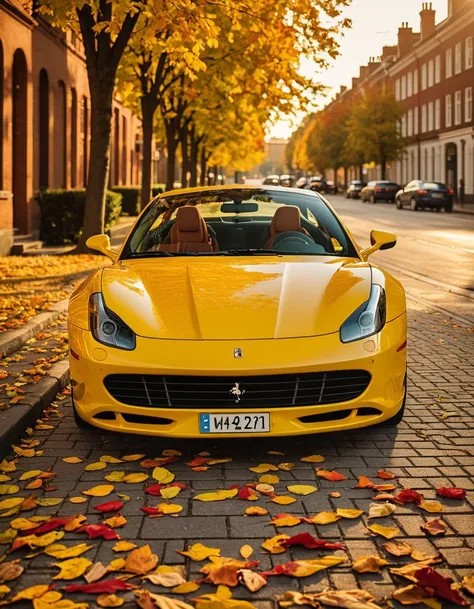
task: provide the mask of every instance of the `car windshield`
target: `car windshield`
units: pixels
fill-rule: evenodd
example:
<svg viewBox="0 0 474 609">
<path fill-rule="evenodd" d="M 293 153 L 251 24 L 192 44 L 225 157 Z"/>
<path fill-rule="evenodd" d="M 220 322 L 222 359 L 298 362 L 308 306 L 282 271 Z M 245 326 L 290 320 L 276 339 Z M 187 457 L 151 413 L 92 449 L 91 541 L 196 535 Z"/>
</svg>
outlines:
<svg viewBox="0 0 474 609">
<path fill-rule="evenodd" d="M 395 188 L 399 188 L 397 184 L 389 182 L 378 182 L 377 185 L 381 187 Z"/>
<path fill-rule="evenodd" d="M 233 189 L 194 191 L 181 194 L 161 195 L 151 203 L 137 222 L 126 243 L 121 258 L 154 256 L 255 255 L 325 255 L 359 257 L 349 237 L 334 214 L 322 198 L 311 192 L 286 192 L 282 190 L 237 188 Z"/>
<path fill-rule="evenodd" d="M 445 184 L 432 182 L 425 182 L 423 183 L 423 187 L 424 189 L 435 190 L 448 190 L 447 186 Z"/>
</svg>

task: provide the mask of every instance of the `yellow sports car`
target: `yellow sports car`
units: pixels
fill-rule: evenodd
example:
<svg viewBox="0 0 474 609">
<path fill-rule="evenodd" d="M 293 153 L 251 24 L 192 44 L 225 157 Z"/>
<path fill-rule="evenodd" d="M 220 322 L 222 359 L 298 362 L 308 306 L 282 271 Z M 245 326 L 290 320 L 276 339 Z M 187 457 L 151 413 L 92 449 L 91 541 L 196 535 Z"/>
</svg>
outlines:
<svg viewBox="0 0 474 609">
<path fill-rule="evenodd" d="M 88 246 L 109 256 L 114 264 L 93 273 L 71 296 L 69 311 L 70 364 L 75 420 L 80 427 L 91 425 L 109 430 L 159 436 L 193 437 L 238 436 L 281 436 L 351 429 L 382 423 L 396 424 L 402 419 L 406 396 L 406 361 L 407 327 L 405 294 L 402 285 L 385 271 L 367 262 L 370 253 L 395 246 L 396 235 L 375 230 L 371 233 L 371 246 L 361 251 L 330 205 L 317 193 L 273 186 L 253 187 L 235 185 L 170 191 L 154 199 L 138 218 L 119 254 L 112 250 L 106 234 L 89 238 Z"/>
</svg>

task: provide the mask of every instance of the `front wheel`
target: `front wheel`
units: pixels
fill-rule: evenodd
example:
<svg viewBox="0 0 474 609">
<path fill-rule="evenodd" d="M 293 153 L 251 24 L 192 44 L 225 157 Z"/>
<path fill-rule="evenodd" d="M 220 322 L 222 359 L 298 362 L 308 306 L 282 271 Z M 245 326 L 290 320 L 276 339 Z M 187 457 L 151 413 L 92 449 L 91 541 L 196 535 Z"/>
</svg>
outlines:
<svg viewBox="0 0 474 609">
<path fill-rule="evenodd" d="M 376 199 L 374 194 L 371 194 L 369 200 L 371 204 L 375 204 L 376 203 Z"/>
<path fill-rule="evenodd" d="M 412 198 L 410 202 L 410 209 L 413 211 L 417 211 L 418 209 L 418 207 L 416 199 Z"/>
<path fill-rule="evenodd" d="M 400 210 L 403 209 L 403 206 L 401 201 L 399 197 L 397 197 L 396 202 L 396 208 Z"/>
</svg>

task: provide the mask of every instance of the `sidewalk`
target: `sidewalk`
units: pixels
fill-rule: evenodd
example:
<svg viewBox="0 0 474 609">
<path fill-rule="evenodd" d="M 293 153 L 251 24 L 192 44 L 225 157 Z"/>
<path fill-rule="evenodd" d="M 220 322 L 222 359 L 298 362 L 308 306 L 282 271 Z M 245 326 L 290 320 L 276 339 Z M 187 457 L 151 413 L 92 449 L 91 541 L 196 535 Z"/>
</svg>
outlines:
<svg viewBox="0 0 474 609">
<path fill-rule="evenodd" d="M 463 204 L 455 203 L 453 207 L 453 211 L 459 213 L 470 214 L 474 214 L 474 203 L 467 203 Z"/>
</svg>

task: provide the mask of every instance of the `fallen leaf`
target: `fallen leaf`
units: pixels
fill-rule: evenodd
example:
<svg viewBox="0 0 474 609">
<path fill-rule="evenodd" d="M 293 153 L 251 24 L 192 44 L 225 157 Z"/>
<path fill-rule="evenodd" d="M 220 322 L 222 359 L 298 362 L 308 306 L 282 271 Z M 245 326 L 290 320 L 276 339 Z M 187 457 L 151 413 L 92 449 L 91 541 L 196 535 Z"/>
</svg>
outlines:
<svg viewBox="0 0 474 609">
<path fill-rule="evenodd" d="M 278 471 L 278 467 L 272 464 L 264 463 L 262 463 L 257 466 L 248 468 L 250 472 L 251 471 L 255 473 L 266 473 L 270 471 Z"/>
<path fill-rule="evenodd" d="M 288 505 L 296 502 L 296 499 L 293 497 L 285 496 L 281 495 L 283 496 L 276 496 L 271 499 L 271 502 L 281 505 Z"/>
<path fill-rule="evenodd" d="M 419 508 L 431 513 L 438 513 L 443 511 L 443 506 L 439 501 L 435 500 L 423 500 L 418 506 Z"/>
<path fill-rule="evenodd" d="M 176 587 L 171 590 L 172 593 L 179 594 L 188 594 L 196 591 L 199 590 L 200 586 L 199 584 L 193 581 L 189 581 Z"/>
<path fill-rule="evenodd" d="M 99 461 L 100 462 L 94 462 L 87 465 L 84 469 L 84 471 L 96 471 L 104 469 L 107 467 L 107 463 Z"/>
<path fill-rule="evenodd" d="M 85 503 L 87 500 L 88 499 L 84 497 L 80 497 L 76 496 L 78 497 L 73 497 L 69 498 L 70 503 L 76 504 Z"/>
<path fill-rule="evenodd" d="M 343 518 L 354 519 L 360 517 L 364 512 L 363 510 L 349 509 L 345 509 L 337 508 L 336 511 L 336 515 L 341 517 Z"/>
<path fill-rule="evenodd" d="M 314 537 L 309 533 L 301 533 L 280 542 L 280 545 L 284 547 L 289 547 L 294 545 L 298 546 L 302 546 L 309 549 L 329 549 L 333 550 L 344 549 L 343 545 L 339 543 L 334 543 L 323 540 L 318 539 Z"/>
<path fill-rule="evenodd" d="M 414 550 L 412 546 L 405 542 L 399 541 L 395 541 L 391 542 L 387 542 L 381 546 L 389 553 L 396 556 L 407 556 L 411 555 Z"/>
<path fill-rule="evenodd" d="M 386 527 L 381 525 L 373 524 L 375 525 L 368 526 L 367 529 L 374 533 L 382 536 L 388 539 L 393 538 L 400 534 L 400 530 L 396 527 Z"/>
<path fill-rule="evenodd" d="M 423 500 L 423 495 L 417 492 L 412 489 L 402 489 L 395 497 L 396 500 L 403 503 L 409 503 L 420 504 Z"/>
<path fill-rule="evenodd" d="M 372 490 L 375 486 L 375 483 L 365 476 L 359 476 L 358 479 L 358 483 L 352 488 L 372 488 Z"/>
<path fill-rule="evenodd" d="M 129 590 L 133 588 L 131 584 L 120 579 L 111 579 L 103 582 L 99 582 L 88 584 L 70 584 L 65 587 L 65 591 L 68 593 L 80 592 L 88 594 L 114 593 L 121 590 Z"/>
<path fill-rule="evenodd" d="M 374 573 L 378 573 L 383 566 L 389 564 L 389 562 L 376 556 L 360 556 L 353 562 L 352 569 L 360 573 L 364 573 L 369 572 Z"/>
<path fill-rule="evenodd" d="M 109 571 L 108 567 L 104 566 L 101 562 L 96 562 L 92 566 L 87 572 L 84 577 L 87 583 L 92 583 L 97 581 L 104 577 Z"/>
<path fill-rule="evenodd" d="M 256 592 L 260 589 L 267 584 L 267 579 L 258 573 L 248 569 L 242 569 L 238 571 L 238 577 L 240 582 L 252 593 Z"/>
<path fill-rule="evenodd" d="M 277 565 L 271 570 L 262 573 L 262 575 L 266 577 L 276 575 L 284 575 L 294 577 L 307 577 L 319 571 L 332 566 L 336 566 L 346 560 L 344 557 L 331 555 L 320 558 L 304 560 L 291 561 L 286 563 Z"/>
<path fill-rule="evenodd" d="M 214 492 L 204 493 L 196 496 L 192 499 L 206 502 L 219 501 L 235 497 L 238 493 L 238 489 L 234 489 L 228 490 L 222 489 Z"/>
<path fill-rule="evenodd" d="M 136 461 L 142 459 L 147 455 L 143 454 L 131 454 L 129 455 L 123 456 L 121 459 L 126 462 L 132 461 Z"/>
<path fill-rule="evenodd" d="M 240 555 L 245 559 L 247 559 L 252 555 L 253 551 L 253 547 L 248 544 L 244 544 L 240 549 Z M 0 568 L 1 570 L 1 565 Z"/>
<path fill-rule="evenodd" d="M 396 477 L 396 475 L 392 473 L 387 472 L 384 470 L 379 470 L 376 475 L 378 478 L 385 479 L 395 479 Z"/>
<path fill-rule="evenodd" d="M 127 519 L 123 516 L 120 514 L 118 514 L 114 516 L 107 519 L 103 521 L 103 524 L 113 529 L 118 528 L 125 525 L 127 523 Z"/>
<path fill-rule="evenodd" d="M 2 604 L 10 604 L 22 600 L 32 600 L 41 597 L 51 589 L 54 585 L 48 585 L 37 585 L 26 588 L 22 590 L 15 594 L 15 596 L 9 599 L 8 603 L 4 600 Z"/>
<path fill-rule="evenodd" d="M 277 527 L 290 527 L 295 526 L 301 523 L 301 517 L 296 517 L 292 515 L 282 513 L 284 514 L 278 514 L 270 523 Z"/>
<path fill-rule="evenodd" d="M 155 467 L 152 473 L 152 477 L 160 483 L 167 484 L 173 482 L 175 475 L 167 469 L 163 467 Z"/>
<path fill-rule="evenodd" d="M 52 531 L 38 537 L 34 535 L 31 535 L 20 538 L 16 538 L 13 542 L 11 546 L 9 551 L 12 552 L 26 545 L 32 549 L 40 547 L 45 547 L 50 545 L 64 537 L 64 531 Z"/>
<path fill-rule="evenodd" d="M 396 506 L 392 504 L 388 503 L 381 504 L 371 503 L 369 509 L 369 513 L 368 517 L 369 519 L 389 516 L 396 511 Z"/>
<path fill-rule="evenodd" d="M 253 516 L 258 515 L 264 515 L 268 514 L 268 510 L 259 506 L 253 506 L 246 508 L 245 513 L 247 515 Z"/>
<path fill-rule="evenodd" d="M 13 508 L 22 504 L 24 500 L 24 498 L 20 497 L 14 497 L 0 501 L 0 511 L 7 510 Z"/>
<path fill-rule="evenodd" d="M 67 523 L 65 523 L 64 528 L 65 531 L 74 531 L 83 526 L 87 519 L 85 518 L 87 517 L 82 514 L 80 514 L 69 519 Z"/>
<path fill-rule="evenodd" d="M 284 553 L 287 549 L 281 545 L 281 542 L 290 538 L 288 535 L 280 534 L 265 540 L 261 545 L 262 549 L 263 548 L 272 554 L 277 554 Z"/>
<path fill-rule="evenodd" d="M 158 560 L 158 556 L 152 553 L 150 546 L 148 544 L 133 550 L 128 554 L 125 560 L 125 571 L 130 573 L 143 574 L 147 573 L 156 567 Z"/>
<path fill-rule="evenodd" d="M 61 559 L 72 558 L 79 556 L 93 547 L 92 545 L 88 545 L 83 543 L 70 547 L 60 544 L 51 544 L 45 548 L 44 553 L 55 558 Z"/>
<path fill-rule="evenodd" d="M 6 582 L 15 580 L 20 577 L 24 570 L 24 567 L 21 565 L 19 560 L 14 560 L 0 564 L 0 584 L 4 584 Z"/>
<path fill-rule="evenodd" d="M 50 507 L 58 505 L 64 501 L 64 498 L 50 497 L 38 497 L 35 499 L 37 507 L 38 506 L 45 507 Z"/>
<path fill-rule="evenodd" d="M 306 523 L 315 524 L 323 525 L 332 523 L 338 521 L 341 517 L 332 512 L 322 511 L 324 512 L 320 512 L 314 516 L 309 518 L 305 518 Z"/>
<path fill-rule="evenodd" d="M 303 462 L 316 463 L 320 463 L 325 461 L 325 458 L 321 455 L 312 455 L 304 457 L 299 460 Z"/>
<path fill-rule="evenodd" d="M 357 589 L 344 591 L 328 589 L 324 591 L 313 595 L 315 600 L 328 605 L 337 607 L 341 607 L 349 609 L 380 609 L 379 605 L 373 602 L 375 599 L 368 591 Z"/>
<path fill-rule="evenodd" d="M 274 485 L 280 482 L 280 477 L 274 474 L 265 474 L 261 476 L 260 475 L 259 482 L 263 484 Z"/>
<path fill-rule="evenodd" d="M 133 484 L 140 483 L 148 479 L 149 475 L 145 473 L 135 472 L 137 473 L 130 473 L 124 476 L 122 480 L 122 482 L 129 484 Z"/>
<path fill-rule="evenodd" d="M 92 562 L 84 558 L 71 558 L 62 562 L 52 564 L 60 569 L 59 573 L 52 578 L 55 579 L 62 579 L 69 580 L 78 578 L 83 575 L 86 571 L 92 564 Z"/>
<path fill-rule="evenodd" d="M 161 503 L 156 507 L 164 514 L 175 514 L 180 512 L 183 510 L 183 506 L 177 504 Z"/>
<path fill-rule="evenodd" d="M 125 504 L 121 501 L 110 501 L 112 502 L 108 502 L 98 505 L 94 506 L 94 509 L 104 513 L 107 512 L 113 512 L 121 510 Z"/>
<path fill-rule="evenodd" d="M 89 539 L 102 538 L 108 540 L 116 539 L 120 539 L 120 537 L 116 531 L 107 526 L 103 524 L 88 524 L 90 525 L 85 525 L 80 528 L 78 532 L 85 532 Z"/>
<path fill-rule="evenodd" d="M 329 471 L 321 469 L 317 469 L 319 470 L 316 470 L 316 475 L 321 478 L 323 478 L 330 481 L 338 481 L 347 480 L 347 477 L 335 471 Z"/>
<path fill-rule="evenodd" d="M 275 490 L 273 486 L 272 485 L 263 483 L 264 484 L 260 483 L 255 486 L 255 490 L 263 494 L 273 496 L 273 494 Z"/>
<path fill-rule="evenodd" d="M 123 605 L 124 601 L 123 597 L 119 597 L 114 594 L 100 594 L 96 599 L 97 604 L 101 607 L 119 607 Z"/>
<path fill-rule="evenodd" d="M 461 584 L 462 588 L 466 591 L 471 595 L 474 596 L 474 575 L 472 576 L 464 576 L 464 577 Z"/>
<path fill-rule="evenodd" d="M 76 464 L 80 463 L 84 461 L 84 459 L 79 457 L 71 456 L 72 457 L 68 457 L 62 458 L 62 461 L 71 464 Z"/>
<path fill-rule="evenodd" d="M 181 491 L 181 489 L 177 486 L 168 486 L 170 487 L 162 488 L 160 492 L 160 493 L 163 498 L 167 499 L 171 499 L 177 496 Z"/>
<path fill-rule="evenodd" d="M 334 498 L 339 498 L 341 497 L 341 493 L 336 491 L 332 492 L 329 495 Z"/>
<path fill-rule="evenodd" d="M 42 473 L 42 470 L 31 470 L 25 472 L 20 476 L 19 480 L 22 481 L 27 480 L 33 478 L 35 478 Z"/>
<path fill-rule="evenodd" d="M 113 551 L 118 552 L 128 551 L 137 547 L 136 544 L 125 541 L 119 541 L 112 547 Z"/>
<path fill-rule="evenodd" d="M 295 463 L 289 462 L 285 462 L 278 464 L 278 469 L 284 471 L 291 471 L 296 465 Z"/>
<path fill-rule="evenodd" d="M 452 488 L 442 487 L 437 489 L 436 488 L 436 493 L 440 496 L 452 499 L 459 500 L 463 500 L 466 496 L 466 490 L 459 488 Z"/>
<path fill-rule="evenodd" d="M 10 495 L 15 494 L 20 491 L 20 487 L 14 484 L 0 484 L 0 495 Z"/>
<path fill-rule="evenodd" d="M 99 460 L 106 463 L 115 464 L 124 462 L 121 459 L 113 457 L 114 456 L 104 455 L 102 456 L 101 456 Z"/>
<path fill-rule="evenodd" d="M 8 528 L 1 532 L 0 533 L 0 545 L 5 545 L 9 544 L 16 538 L 18 534 L 17 530 L 10 528 Z"/>
<path fill-rule="evenodd" d="M 317 487 L 310 485 L 289 485 L 291 486 L 287 486 L 287 490 L 292 493 L 299 495 L 308 495 L 313 493 L 317 491 Z"/>
<path fill-rule="evenodd" d="M 405 587 L 397 589 L 392 593 L 392 598 L 400 603 L 404 605 L 410 605 L 423 603 L 424 600 L 430 598 L 426 591 L 422 588 L 416 585 L 412 584 Z"/>
<path fill-rule="evenodd" d="M 423 525 L 420 526 L 420 529 L 426 533 L 433 536 L 444 535 L 447 531 L 448 527 L 442 520 L 438 518 L 433 519 L 428 521 Z"/>
<path fill-rule="evenodd" d="M 4 598 L 3 597 L 11 592 L 11 590 L 8 586 L 4 585 L 0 585 L 0 599 Z M 0 404 L 1 405 L 4 403 Z"/>
<path fill-rule="evenodd" d="M 186 581 L 182 574 L 176 571 L 169 571 L 171 572 L 157 573 L 152 573 L 147 575 L 146 577 L 152 584 L 170 588 L 176 587 L 186 583 Z"/>
<path fill-rule="evenodd" d="M 438 557 L 431 557 L 425 561 L 410 563 L 403 565 L 402 567 L 390 568 L 390 573 L 398 575 L 416 583 L 418 583 L 418 581 L 415 574 L 419 571 L 424 567 L 428 566 L 436 562 L 440 562 L 442 559 Z"/>
<path fill-rule="evenodd" d="M 112 471 L 104 476 L 104 479 L 108 481 L 109 482 L 122 482 L 127 472 L 123 471 Z"/>
<path fill-rule="evenodd" d="M 200 543 L 196 543 L 189 547 L 188 547 L 187 551 L 178 551 L 178 553 L 182 555 L 187 556 L 194 561 L 201 561 L 206 559 L 212 556 L 220 556 L 221 549 L 208 547 Z"/>
<path fill-rule="evenodd" d="M 115 490 L 113 485 L 98 485 L 82 492 L 82 494 L 90 496 L 99 497 L 103 497 L 108 495 Z"/>
<path fill-rule="evenodd" d="M 448 601 L 461 605 L 468 605 L 467 601 L 461 597 L 458 591 L 451 586 L 454 582 L 451 578 L 447 578 L 438 573 L 436 570 L 428 566 L 429 567 L 424 567 L 415 573 L 415 576 L 419 585 L 433 589 L 434 589 L 436 595 Z"/>
</svg>

